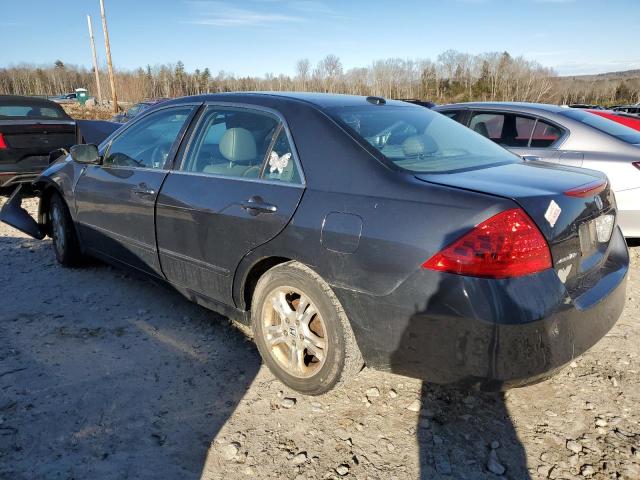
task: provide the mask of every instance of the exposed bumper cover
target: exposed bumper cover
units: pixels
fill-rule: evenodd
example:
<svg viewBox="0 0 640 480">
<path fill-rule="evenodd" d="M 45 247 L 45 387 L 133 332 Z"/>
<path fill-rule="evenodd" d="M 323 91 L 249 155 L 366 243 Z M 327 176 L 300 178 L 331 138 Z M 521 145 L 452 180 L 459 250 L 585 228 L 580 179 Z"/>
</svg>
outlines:
<svg viewBox="0 0 640 480">
<path fill-rule="evenodd" d="M 44 230 L 22 206 L 22 191 L 23 185 L 19 184 L 0 211 L 0 221 L 1 221 L 17 229 L 26 234 L 38 239 L 42 239 L 46 236 Z"/>
<path fill-rule="evenodd" d="M 375 297 L 334 287 L 350 319 L 365 360 L 369 366 L 436 383 L 457 383 L 481 386 L 492 390 L 527 384 L 546 377 L 590 348 L 610 330 L 619 317 L 624 307 L 629 258 L 625 242 L 620 230 L 616 228 L 602 272 L 597 282 L 576 298 L 572 298 L 553 269 L 530 276 L 505 280 L 491 280 L 425 271 L 417 272 L 386 297 Z"/>
</svg>

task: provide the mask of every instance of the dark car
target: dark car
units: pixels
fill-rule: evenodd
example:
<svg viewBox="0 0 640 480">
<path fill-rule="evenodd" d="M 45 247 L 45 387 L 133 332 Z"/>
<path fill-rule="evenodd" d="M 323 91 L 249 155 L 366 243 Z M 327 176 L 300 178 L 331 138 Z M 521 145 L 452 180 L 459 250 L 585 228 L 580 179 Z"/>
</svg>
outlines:
<svg viewBox="0 0 640 480">
<path fill-rule="evenodd" d="M 0 187 L 5 187 L 22 182 L 30 182 L 45 168 L 49 165 L 49 153 L 60 148 L 68 148 L 77 142 L 76 135 L 76 124 L 59 105 L 46 99 L 7 95 L 0 95 Z"/>
<path fill-rule="evenodd" d="M 367 366 L 440 383 L 458 383 L 496 389 L 521 385 L 544 378 L 592 346 L 614 325 L 624 306 L 629 259 L 626 245 L 616 222 L 616 202 L 603 173 L 540 162 L 526 162 L 479 135 L 440 114 L 418 106 L 379 98 L 321 94 L 231 93 L 180 98 L 155 106 L 97 146 L 73 146 L 71 156 L 50 167 L 34 184 L 41 198 L 37 222 L 20 207 L 20 190 L 3 206 L 0 219 L 36 237 L 51 236 L 56 257 L 63 266 L 77 265 L 86 254 L 167 282 L 189 299 L 250 326 L 263 359 L 277 377 L 292 388 L 307 394 L 322 394 Z"/>
<path fill-rule="evenodd" d="M 473 102 L 438 106 L 435 110 L 457 121 L 526 159 L 533 159 L 573 166 L 583 167 L 601 171 L 605 173 L 616 196 L 618 212 L 618 222 L 625 236 L 631 238 L 640 238 L 640 132 L 591 112 L 587 109 L 574 109 L 547 104 L 512 102 Z"/>
<path fill-rule="evenodd" d="M 130 107 L 127 111 L 119 113 L 113 116 L 111 120 L 112 122 L 121 123 L 125 123 L 129 121 L 146 110 L 155 105 L 159 103 L 168 100 L 165 98 L 159 98 L 161 99 L 147 100 L 143 102 L 137 103 Z"/>
</svg>

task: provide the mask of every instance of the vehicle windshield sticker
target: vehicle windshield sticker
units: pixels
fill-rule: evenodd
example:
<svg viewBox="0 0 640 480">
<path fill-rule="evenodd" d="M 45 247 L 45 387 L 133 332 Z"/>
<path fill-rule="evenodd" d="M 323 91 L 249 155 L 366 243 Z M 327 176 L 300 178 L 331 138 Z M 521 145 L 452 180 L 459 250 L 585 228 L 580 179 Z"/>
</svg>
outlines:
<svg viewBox="0 0 640 480">
<path fill-rule="evenodd" d="M 556 222 L 560 215 L 561 209 L 557 203 L 552 199 L 544 216 L 549 223 L 551 227 L 554 227 Z"/>
<path fill-rule="evenodd" d="M 291 153 L 287 153 L 281 156 L 280 156 L 274 151 L 272 151 L 269 159 L 270 173 L 277 171 L 280 175 L 287 166 L 291 157 Z"/>
<path fill-rule="evenodd" d="M 572 268 L 572 264 L 569 265 L 559 270 L 558 269 L 557 273 L 562 283 L 565 283 L 570 272 Z"/>
</svg>

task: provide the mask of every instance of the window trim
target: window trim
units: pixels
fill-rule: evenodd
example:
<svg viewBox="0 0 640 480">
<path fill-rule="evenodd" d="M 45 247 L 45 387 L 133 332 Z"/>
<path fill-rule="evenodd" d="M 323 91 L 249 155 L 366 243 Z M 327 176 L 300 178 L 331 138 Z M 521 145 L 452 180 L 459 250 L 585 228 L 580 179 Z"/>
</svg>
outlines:
<svg viewBox="0 0 640 480">
<path fill-rule="evenodd" d="M 529 137 L 528 146 L 505 146 L 501 145 L 503 148 L 510 149 L 514 148 L 544 150 L 559 150 L 560 145 L 564 142 L 569 135 L 569 131 L 566 127 L 562 126 L 556 122 L 540 115 L 526 112 L 522 112 L 510 110 L 485 108 L 481 109 L 472 108 L 474 109 L 469 109 L 469 116 L 466 125 L 469 129 L 472 118 L 477 114 L 481 114 L 485 113 L 490 114 L 508 114 L 518 116 L 535 120 L 534 129 L 532 131 L 532 135 L 539 120 L 550 125 L 558 129 L 562 133 L 555 142 L 546 147 L 530 147 L 532 136 Z"/>
<path fill-rule="evenodd" d="M 257 182 L 263 182 L 269 184 L 295 186 L 306 187 L 306 179 L 302 165 L 299 159 L 298 152 L 285 117 L 282 113 L 274 109 L 260 105 L 249 104 L 240 102 L 214 101 L 204 101 L 196 119 L 193 120 L 188 132 L 188 138 L 180 147 L 175 156 L 171 172 L 187 175 L 207 176 L 213 178 L 224 178 Z M 182 170 L 189 152 L 202 124 L 204 116 L 207 111 L 215 107 L 228 108 L 235 108 L 254 111 L 271 114 L 278 118 L 280 125 L 279 129 L 284 129 L 291 149 L 292 154 L 300 179 L 300 183 L 288 182 L 259 178 L 255 178 L 230 175 L 222 175 L 200 172 L 191 172 Z M 261 167 L 261 176 L 270 153 L 277 135 L 274 136 L 265 154 Z"/>
<path fill-rule="evenodd" d="M 141 171 L 145 171 L 166 172 L 170 170 L 176 156 L 184 139 L 186 133 L 193 120 L 194 116 L 199 110 L 200 103 L 186 103 L 182 104 L 178 104 L 163 106 L 157 109 L 149 109 L 136 117 L 134 121 L 126 123 L 122 131 L 116 130 L 117 134 L 114 136 L 105 140 L 106 144 L 100 150 L 100 154 L 102 161 L 99 166 L 100 168 L 119 169 L 135 169 Z M 113 166 L 103 164 L 104 160 L 111 150 L 112 143 L 123 135 L 131 128 L 149 116 L 165 110 L 182 108 L 191 106 L 191 110 L 187 116 L 173 143 L 166 160 L 162 168 L 143 167 L 135 166 Z"/>
</svg>

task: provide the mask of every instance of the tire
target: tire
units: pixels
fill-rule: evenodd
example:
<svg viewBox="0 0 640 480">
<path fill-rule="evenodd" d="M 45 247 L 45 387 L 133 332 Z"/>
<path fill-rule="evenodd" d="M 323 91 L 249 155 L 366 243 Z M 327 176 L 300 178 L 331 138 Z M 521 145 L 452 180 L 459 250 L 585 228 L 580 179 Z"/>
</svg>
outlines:
<svg viewBox="0 0 640 480">
<path fill-rule="evenodd" d="M 57 193 L 52 196 L 49 207 L 50 234 L 51 234 L 53 249 L 58 263 L 65 267 L 75 267 L 80 265 L 82 260 L 82 256 L 74 225 L 69 211 L 63 199 Z"/>
<path fill-rule="evenodd" d="M 349 322 L 341 305 L 328 284 L 311 269 L 297 262 L 292 261 L 275 266 L 266 272 L 258 281 L 252 299 L 252 327 L 256 344 L 265 363 L 274 375 L 288 387 L 307 395 L 320 395 L 346 382 L 362 369 L 364 363 Z"/>
</svg>

